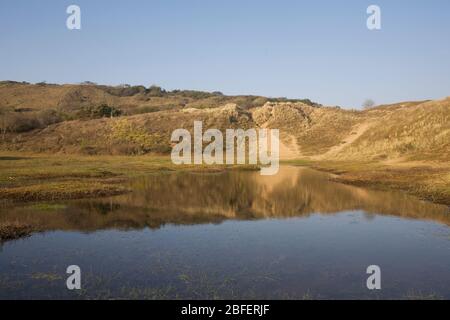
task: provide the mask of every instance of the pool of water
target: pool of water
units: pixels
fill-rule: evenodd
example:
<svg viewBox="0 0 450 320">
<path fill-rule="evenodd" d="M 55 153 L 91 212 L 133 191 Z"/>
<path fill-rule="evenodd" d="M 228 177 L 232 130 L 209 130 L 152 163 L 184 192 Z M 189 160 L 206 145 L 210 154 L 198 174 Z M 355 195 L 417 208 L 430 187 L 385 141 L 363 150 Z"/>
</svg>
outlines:
<svg viewBox="0 0 450 320">
<path fill-rule="evenodd" d="M 305 168 L 283 166 L 276 176 L 264 177 L 257 172 L 232 171 L 217 173 L 167 173 L 143 177 L 130 183 L 131 193 L 109 198 L 31 204 L 0 208 L 0 222 L 17 221 L 38 227 L 42 231 L 29 237 L 0 243 L 0 298 L 131 299 L 359 299 L 450 298 L 450 213 L 448 207 L 425 202 L 398 192 L 383 192 L 349 186 L 329 181 L 329 175 Z M 66 267 L 77 264 L 81 270 L 81 290 L 68 290 L 66 286 Z M 381 290 L 369 290 L 366 285 L 368 265 L 378 265 L 381 270 Z"/>
</svg>

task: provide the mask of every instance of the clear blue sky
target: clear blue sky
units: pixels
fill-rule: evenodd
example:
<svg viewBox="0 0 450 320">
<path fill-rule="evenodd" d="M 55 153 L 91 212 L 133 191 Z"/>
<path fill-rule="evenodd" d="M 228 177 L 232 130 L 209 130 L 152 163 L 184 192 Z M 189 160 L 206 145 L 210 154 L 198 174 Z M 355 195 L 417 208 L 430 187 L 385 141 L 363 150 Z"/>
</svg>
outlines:
<svg viewBox="0 0 450 320">
<path fill-rule="evenodd" d="M 398 0 L 327 0 L 296 1 L 232 0 L 141 0 L 74 0 L 70 1 L 60 0 L 0 0 L 0 79 L 35 82 L 76 83 L 87 80 L 107 84 L 156 84 L 168 89 L 194 89 L 212 91 L 219 90 L 226 94 L 248 94 L 308 98 L 324 104 L 359 108 L 365 98 L 372 98 L 379 104 L 406 100 L 435 99 L 450 96 L 450 0 L 418 1 Z M 366 27 L 366 8 L 371 4 L 378 4 L 382 10 L 382 31 L 369 31 Z M 71 31 L 66 28 L 66 7 L 71 4 L 80 5 L 82 13 L 82 31 Z"/>
</svg>

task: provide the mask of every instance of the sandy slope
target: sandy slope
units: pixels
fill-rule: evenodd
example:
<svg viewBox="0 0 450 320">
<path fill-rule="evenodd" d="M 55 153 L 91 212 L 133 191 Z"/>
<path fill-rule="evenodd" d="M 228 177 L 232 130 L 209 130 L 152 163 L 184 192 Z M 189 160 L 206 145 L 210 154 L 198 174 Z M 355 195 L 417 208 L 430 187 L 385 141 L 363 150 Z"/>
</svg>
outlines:
<svg viewBox="0 0 450 320">
<path fill-rule="evenodd" d="M 194 121 L 203 121 L 204 129 L 213 128 L 224 130 L 230 128 L 268 128 L 279 129 L 281 138 L 280 153 L 283 160 L 306 158 L 317 160 L 382 161 L 387 163 L 398 161 L 450 162 L 450 98 L 435 101 L 407 102 L 384 106 L 365 111 L 359 111 L 305 104 L 301 102 L 267 102 L 257 107 L 239 102 L 242 97 L 226 97 L 211 94 L 204 99 L 185 98 L 180 92 L 159 97 L 149 96 L 144 87 L 122 88 L 125 92 L 115 92 L 118 88 L 99 86 L 1 84 L 0 89 L 0 110 L 21 106 L 20 114 L 27 114 L 28 107 L 44 109 L 52 107 L 67 113 L 82 106 L 100 102 L 104 99 L 128 110 L 151 106 L 157 108 L 139 114 L 110 118 L 64 121 L 31 131 L 2 134 L 0 150 L 17 151 L 86 154 L 124 154 L 169 153 L 171 146 L 170 137 L 173 130 L 180 128 L 192 130 Z M 247 97 L 260 101 L 259 97 Z"/>
</svg>

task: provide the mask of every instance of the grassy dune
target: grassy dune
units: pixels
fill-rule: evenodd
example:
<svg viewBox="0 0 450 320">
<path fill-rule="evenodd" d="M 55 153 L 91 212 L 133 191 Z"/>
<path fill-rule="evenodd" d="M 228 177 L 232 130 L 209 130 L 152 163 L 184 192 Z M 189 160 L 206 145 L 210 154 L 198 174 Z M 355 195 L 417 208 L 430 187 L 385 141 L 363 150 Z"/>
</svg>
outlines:
<svg viewBox="0 0 450 320">
<path fill-rule="evenodd" d="M 284 159 L 305 159 L 294 163 L 305 163 L 316 168 L 340 174 L 334 179 L 348 183 L 385 189 L 399 189 L 426 199 L 445 204 L 450 204 L 450 98 L 434 101 L 403 102 L 362 111 L 320 106 L 308 100 L 273 99 L 251 96 L 225 96 L 221 94 L 192 91 L 165 91 L 159 88 L 131 87 L 111 87 L 92 84 L 82 85 L 35 85 L 0 81 L 0 126 L 2 130 L 0 150 L 4 156 L 0 161 L 0 199 L 12 201 L 25 201 L 75 198 L 126 193 L 123 181 L 134 175 L 152 173 L 164 170 L 194 170 L 188 167 L 173 167 L 167 155 L 171 148 L 170 135 L 175 128 L 192 129 L 194 120 L 203 121 L 204 130 L 211 128 L 272 128 L 280 130 Z M 81 117 L 79 112 L 99 104 L 108 104 L 120 110 L 120 117 Z M 153 154 L 166 154 L 166 156 L 149 156 Z M 45 118 L 40 112 L 49 111 Z"/>
</svg>

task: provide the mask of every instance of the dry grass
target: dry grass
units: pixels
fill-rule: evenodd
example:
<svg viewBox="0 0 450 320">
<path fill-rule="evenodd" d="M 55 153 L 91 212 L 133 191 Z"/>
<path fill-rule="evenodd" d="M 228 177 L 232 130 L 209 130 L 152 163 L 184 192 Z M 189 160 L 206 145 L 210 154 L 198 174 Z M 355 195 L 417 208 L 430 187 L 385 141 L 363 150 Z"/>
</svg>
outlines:
<svg viewBox="0 0 450 320">
<path fill-rule="evenodd" d="M 280 103 L 276 104 L 268 104 L 253 111 L 253 117 L 259 126 L 278 129 L 295 137 L 300 148 L 303 156 L 310 156 L 324 153 L 334 146 L 339 145 L 344 137 L 351 133 L 352 127 L 361 121 L 363 114 L 360 112 L 347 111 L 336 108 L 321 108 L 313 107 L 300 103 Z"/>
<path fill-rule="evenodd" d="M 180 93 L 167 94 L 162 97 L 154 97 L 140 93 L 130 96 L 114 96 L 108 92 L 112 89 L 99 86 L 77 86 L 73 85 L 57 86 L 40 86 L 0 84 L 0 105 L 7 107 L 28 107 L 36 109 L 41 106 L 65 108 L 63 96 L 77 94 L 78 99 L 69 99 L 75 109 L 83 107 L 85 97 L 90 104 L 109 103 L 120 108 L 130 110 L 118 119 L 104 119 L 66 121 L 27 133 L 6 135 L 5 140 L 0 146 L 0 150 L 35 152 L 55 152 L 71 154 L 105 154 L 122 155 L 156 153 L 168 153 L 171 147 L 170 136 L 173 130 L 179 128 L 192 129 L 194 120 L 204 121 L 204 128 L 215 128 L 219 129 L 261 127 L 280 129 L 282 137 L 293 137 L 298 145 L 292 150 L 299 150 L 299 157 L 318 157 L 327 160 L 391 160 L 398 159 L 434 161 L 450 161 L 450 98 L 438 101 L 408 102 L 361 111 L 352 111 L 335 108 L 313 106 L 299 102 L 270 103 L 260 106 L 268 99 L 247 96 L 231 97 L 201 93 L 184 94 Z M 148 108 L 162 111 L 131 115 L 134 108 Z M 147 99 L 155 99 L 155 104 L 148 103 Z M 234 101 L 237 105 L 227 104 Z M 163 107 L 167 104 L 175 107 Z M 107 101 L 100 101 L 103 96 Z"/>
<path fill-rule="evenodd" d="M 33 227 L 29 225 L 25 224 L 22 224 L 18 222 L 6 222 L 8 223 L 4 223 L 0 224 L 0 242 L 5 241 L 17 239 L 28 236 L 34 231 L 35 231 Z"/>
<path fill-rule="evenodd" d="M 386 108 L 367 111 L 365 116 L 373 119 L 374 123 L 369 130 L 368 130 L 342 152 L 340 157 L 344 159 L 388 159 L 405 158 L 411 160 L 429 160 L 450 161 L 450 99 L 446 99 L 439 101 L 433 101 L 411 105 L 406 103 L 403 107 L 396 105 L 392 109 Z"/>
<path fill-rule="evenodd" d="M 228 128 L 249 128 L 255 126 L 251 119 L 251 114 L 235 105 L 227 105 L 212 112 L 208 109 L 191 112 L 182 112 L 166 111 L 111 119 L 107 118 L 83 121 L 79 120 L 68 121 L 50 126 L 44 129 L 21 134 L 9 134 L 6 141 L 0 142 L 0 149 L 11 151 L 29 152 L 78 154 L 101 155 L 137 155 L 149 153 L 168 154 L 172 148 L 170 139 L 173 129 L 182 128 L 192 131 L 195 120 L 203 121 L 204 131 L 208 128 L 217 128 L 223 131 Z"/>
<path fill-rule="evenodd" d="M 44 84 L 35 85 L 24 83 L 0 81 L 0 106 L 5 108 L 41 110 L 46 109 L 56 109 L 70 112 L 86 107 L 104 104 L 111 105 L 121 109 L 125 114 L 130 115 L 165 110 L 178 110 L 184 108 L 215 108 L 230 103 L 235 103 L 247 109 L 261 106 L 268 101 L 286 100 L 281 98 L 268 98 L 260 96 L 243 95 L 237 96 L 228 96 L 220 94 L 196 91 L 178 91 L 166 92 L 156 96 L 141 86 L 129 88 L 108 86 L 92 84 L 88 85 L 64 84 L 66 85 Z M 315 104 L 307 100 L 301 100 L 308 104 Z"/>
</svg>

